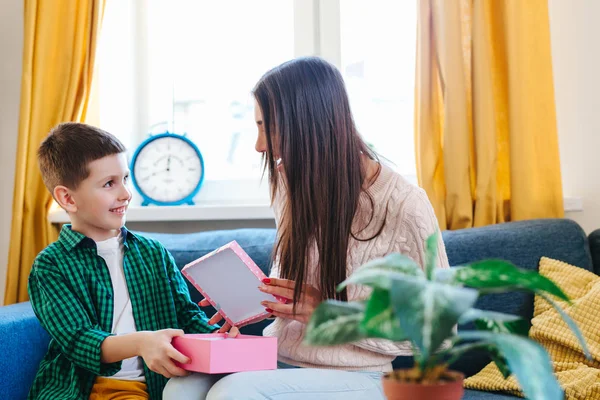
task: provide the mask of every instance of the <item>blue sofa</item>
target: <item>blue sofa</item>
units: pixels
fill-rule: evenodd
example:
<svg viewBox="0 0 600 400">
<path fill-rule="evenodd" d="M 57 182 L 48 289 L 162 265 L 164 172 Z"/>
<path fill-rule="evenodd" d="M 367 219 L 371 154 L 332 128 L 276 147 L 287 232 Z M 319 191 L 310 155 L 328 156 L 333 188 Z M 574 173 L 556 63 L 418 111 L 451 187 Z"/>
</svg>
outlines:
<svg viewBox="0 0 600 400">
<path fill-rule="evenodd" d="M 507 223 L 498 225 L 443 233 L 450 264 L 455 266 L 487 258 L 500 258 L 508 260 L 523 268 L 536 269 L 541 256 L 558 259 L 600 274 L 600 231 L 595 231 L 588 239 L 578 224 L 569 220 L 559 219 Z M 21 303 L 16 305 L 0 307 L 0 399 L 13 400 L 25 399 L 40 361 L 46 350 L 49 338 L 47 334 L 37 321 L 29 303 Z M 271 229 L 243 229 L 183 234 L 146 233 L 162 242 L 171 252 L 180 268 L 187 263 L 232 240 L 236 240 L 266 273 L 276 232 Z M 533 297 L 524 293 L 486 295 L 480 299 L 478 307 L 485 309 L 522 315 L 530 319 L 533 311 Z M 470 376 L 478 371 L 489 362 L 485 353 L 469 353 L 453 367 Z M 464 399 L 494 400 L 515 399 L 511 396 L 474 391 L 466 391 Z M 244 333 L 260 335 L 267 321 L 241 329 Z M 405 357 L 399 357 L 394 362 L 395 367 L 408 366 L 412 359 Z M 192 298 L 197 302 L 200 296 L 194 288 L 190 287 Z M 211 316 L 213 310 L 206 310 Z"/>
</svg>

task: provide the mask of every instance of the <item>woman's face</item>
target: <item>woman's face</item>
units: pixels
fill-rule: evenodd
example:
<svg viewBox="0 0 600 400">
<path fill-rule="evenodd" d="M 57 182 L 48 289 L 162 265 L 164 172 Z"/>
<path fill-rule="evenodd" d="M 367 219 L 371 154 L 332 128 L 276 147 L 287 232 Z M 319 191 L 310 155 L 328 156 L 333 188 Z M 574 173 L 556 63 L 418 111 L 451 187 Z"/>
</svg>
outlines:
<svg viewBox="0 0 600 400">
<path fill-rule="evenodd" d="M 259 105 L 256 99 L 254 103 L 254 108 L 255 120 L 257 127 L 258 131 L 258 135 L 257 140 L 255 146 L 256 151 L 262 154 L 268 152 L 268 147 L 265 129 L 264 127 L 262 113 Z"/>
<path fill-rule="evenodd" d="M 266 154 L 268 151 L 268 146 L 265 128 L 261 109 L 257 101 L 255 100 L 254 110 L 255 116 L 255 120 L 257 127 L 258 131 L 258 135 L 256 143 L 255 148 L 257 152 Z M 274 150 L 273 159 L 277 161 L 280 158 L 276 149 L 277 145 L 276 141 L 274 137 L 272 137 L 272 143 Z"/>
</svg>

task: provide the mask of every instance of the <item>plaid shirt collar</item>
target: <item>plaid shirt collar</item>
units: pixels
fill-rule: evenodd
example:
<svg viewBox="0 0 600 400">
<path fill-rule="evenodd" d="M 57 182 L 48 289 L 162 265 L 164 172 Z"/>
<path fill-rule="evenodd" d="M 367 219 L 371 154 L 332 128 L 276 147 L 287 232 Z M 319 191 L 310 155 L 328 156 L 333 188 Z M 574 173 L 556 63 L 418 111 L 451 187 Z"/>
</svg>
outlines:
<svg viewBox="0 0 600 400">
<path fill-rule="evenodd" d="M 62 228 L 59 237 L 57 241 L 63 245 L 67 251 L 71 251 L 78 246 L 86 248 L 96 248 L 95 241 L 79 232 L 72 230 L 72 224 L 65 224 Z M 121 236 L 123 239 L 123 245 L 126 250 L 128 249 L 128 240 L 137 240 L 136 235 L 131 232 L 124 226 L 121 229 Z"/>
</svg>

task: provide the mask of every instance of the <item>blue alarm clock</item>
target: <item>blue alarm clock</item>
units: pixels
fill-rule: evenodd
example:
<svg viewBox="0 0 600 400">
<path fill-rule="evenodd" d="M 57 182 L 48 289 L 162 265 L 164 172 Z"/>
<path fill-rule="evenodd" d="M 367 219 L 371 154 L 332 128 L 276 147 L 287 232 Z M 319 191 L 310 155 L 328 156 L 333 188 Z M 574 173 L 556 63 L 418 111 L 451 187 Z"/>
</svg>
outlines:
<svg viewBox="0 0 600 400">
<path fill-rule="evenodd" d="M 152 204 L 168 206 L 188 204 L 193 205 L 193 199 L 202 185 L 204 178 L 204 163 L 203 158 L 197 146 L 184 135 L 167 132 L 151 136 L 138 146 L 134 154 L 131 163 L 132 181 L 135 188 L 143 198 L 142 205 L 146 206 Z"/>
</svg>

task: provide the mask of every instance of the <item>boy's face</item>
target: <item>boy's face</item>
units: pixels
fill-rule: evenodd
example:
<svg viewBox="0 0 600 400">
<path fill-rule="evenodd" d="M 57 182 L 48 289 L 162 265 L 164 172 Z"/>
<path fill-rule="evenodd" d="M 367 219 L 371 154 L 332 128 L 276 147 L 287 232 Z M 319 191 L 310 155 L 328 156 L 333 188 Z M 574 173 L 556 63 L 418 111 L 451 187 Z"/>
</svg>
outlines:
<svg viewBox="0 0 600 400">
<path fill-rule="evenodd" d="M 111 155 L 88 163 L 89 176 L 81 182 L 76 190 L 66 189 L 66 193 L 62 195 L 55 190 L 55 196 L 70 215 L 73 230 L 77 231 L 97 241 L 104 240 L 116 236 L 121 227 L 125 224 L 127 208 L 131 199 L 131 191 L 129 187 L 129 170 L 126 155 L 123 153 Z"/>
</svg>

